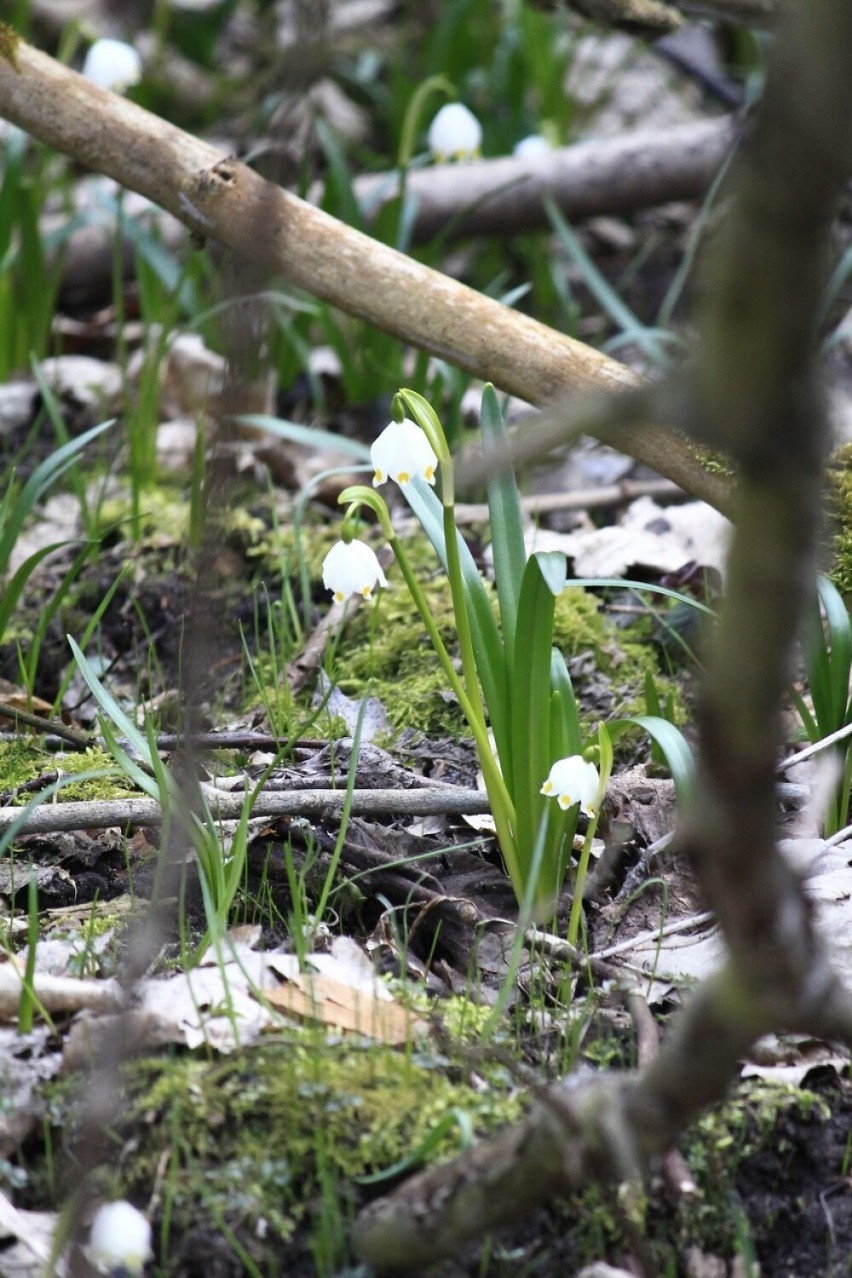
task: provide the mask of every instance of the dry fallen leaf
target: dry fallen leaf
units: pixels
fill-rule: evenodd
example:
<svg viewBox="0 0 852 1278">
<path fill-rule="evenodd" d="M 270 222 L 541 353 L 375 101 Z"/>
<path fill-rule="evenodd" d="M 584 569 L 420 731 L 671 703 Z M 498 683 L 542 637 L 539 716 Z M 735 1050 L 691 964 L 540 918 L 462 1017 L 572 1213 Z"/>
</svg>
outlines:
<svg viewBox="0 0 852 1278">
<path fill-rule="evenodd" d="M 426 1032 L 429 1026 L 404 1007 L 320 974 L 300 974 L 274 986 L 266 984 L 263 993 L 273 1006 L 292 1015 L 315 1020 L 332 1027 L 365 1035 L 391 1045 L 401 1045 Z"/>
<path fill-rule="evenodd" d="M 398 1003 L 375 973 L 367 955 L 351 938 L 339 937 L 333 942 L 331 952 L 311 955 L 308 962 L 317 971 L 301 972 L 296 955 L 268 954 L 269 966 L 284 980 L 283 984 L 266 983 L 263 993 L 272 1005 L 292 1015 L 315 1020 L 338 1029 L 360 1033 L 392 1045 L 402 1044 L 427 1030 L 427 1024 Z"/>
</svg>

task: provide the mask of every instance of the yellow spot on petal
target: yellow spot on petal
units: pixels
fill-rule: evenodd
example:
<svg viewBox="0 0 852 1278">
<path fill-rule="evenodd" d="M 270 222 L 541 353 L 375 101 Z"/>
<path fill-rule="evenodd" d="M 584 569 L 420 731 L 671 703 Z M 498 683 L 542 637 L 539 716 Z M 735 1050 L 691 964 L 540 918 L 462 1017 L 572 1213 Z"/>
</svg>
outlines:
<svg viewBox="0 0 852 1278">
<path fill-rule="evenodd" d="M 384 483 L 386 479 L 384 472 L 378 469 L 374 473 L 373 481 L 373 486 L 377 486 Z"/>
<path fill-rule="evenodd" d="M 427 481 L 431 483 L 434 479 L 435 471 L 433 465 L 428 465 L 425 470 L 425 477 Z"/>
<path fill-rule="evenodd" d="M 565 794 L 561 794 L 558 799 L 559 806 L 564 810 L 566 810 L 573 805 L 570 796 Z"/>
<path fill-rule="evenodd" d="M 542 786 L 540 792 L 545 795 L 551 795 L 553 791 L 552 783 L 548 779 Z"/>
<path fill-rule="evenodd" d="M 410 481 L 410 472 L 404 471 L 399 471 L 397 477 L 397 482 L 400 484 L 406 483 Z"/>
<path fill-rule="evenodd" d="M 344 594 L 341 590 L 334 591 L 334 598 L 337 603 L 343 602 L 344 598 Z"/>
<path fill-rule="evenodd" d="M 365 586 L 361 588 L 361 593 L 364 598 L 369 600 L 372 596 L 372 586 Z"/>
</svg>

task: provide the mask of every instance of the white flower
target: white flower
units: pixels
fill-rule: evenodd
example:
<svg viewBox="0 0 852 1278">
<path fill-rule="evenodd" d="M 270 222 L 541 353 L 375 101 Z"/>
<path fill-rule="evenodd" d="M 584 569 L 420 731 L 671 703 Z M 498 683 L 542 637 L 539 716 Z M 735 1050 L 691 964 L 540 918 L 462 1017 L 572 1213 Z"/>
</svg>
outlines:
<svg viewBox="0 0 852 1278">
<path fill-rule="evenodd" d="M 432 486 L 435 482 L 435 471 L 438 459 L 424 431 L 411 420 L 405 419 L 401 422 L 391 422 L 372 444 L 370 452 L 374 471 L 373 486 L 376 487 L 386 482 L 389 477 L 401 485 L 409 482 L 416 475 L 421 475 Z"/>
<path fill-rule="evenodd" d="M 553 148 L 547 138 L 539 134 L 534 134 L 526 137 L 517 142 L 513 149 L 513 155 L 520 159 L 531 159 L 551 152 Z"/>
<path fill-rule="evenodd" d="M 123 1200 L 104 1204 L 98 1209 L 93 1220 L 87 1252 L 91 1263 L 103 1273 L 114 1274 L 119 1272 L 129 1275 L 139 1275 L 152 1255 L 150 1225 L 144 1215 L 128 1202 Z"/>
<path fill-rule="evenodd" d="M 478 157 L 482 138 L 482 129 L 477 119 L 467 107 L 460 103 L 451 103 L 442 107 L 432 121 L 428 134 L 428 144 L 435 160 L 440 163 L 447 160 L 468 161 Z"/>
<path fill-rule="evenodd" d="M 362 541 L 355 539 L 348 543 L 341 541 L 335 544 L 324 559 L 322 571 L 323 583 L 333 594 L 336 602 L 341 603 L 355 593 L 369 600 L 376 585 L 386 588 L 388 584 L 374 551 Z"/>
<path fill-rule="evenodd" d="M 139 82 L 142 77 L 142 65 L 140 57 L 135 48 L 129 44 L 118 40 L 105 38 L 96 40 L 90 47 L 86 55 L 82 70 L 83 75 L 101 88 L 117 92 L 121 92 Z"/>
<path fill-rule="evenodd" d="M 541 788 L 541 793 L 549 797 L 556 797 L 561 808 L 566 809 L 579 802 L 581 810 L 588 816 L 594 816 L 597 809 L 597 797 L 599 786 L 599 774 L 594 764 L 585 760 L 579 754 L 557 760 L 551 768 L 549 776 Z"/>
</svg>

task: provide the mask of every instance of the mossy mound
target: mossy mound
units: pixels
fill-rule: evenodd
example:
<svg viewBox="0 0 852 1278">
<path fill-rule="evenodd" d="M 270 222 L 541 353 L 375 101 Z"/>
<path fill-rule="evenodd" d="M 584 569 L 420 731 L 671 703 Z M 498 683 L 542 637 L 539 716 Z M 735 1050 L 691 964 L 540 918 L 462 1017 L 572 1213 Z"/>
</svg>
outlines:
<svg viewBox="0 0 852 1278">
<path fill-rule="evenodd" d="M 311 1257 L 305 1272 L 332 1274 L 352 1259 L 347 1240 L 355 1210 L 368 1191 L 359 1189 L 357 1181 L 404 1163 L 422 1145 L 431 1160 L 456 1153 L 467 1128 L 481 1135 L 520 1117 L 523 1105 L 517 1089 L 500 1066 L 477 1067 L 478 1086 L 466 1081 L 467 1073 L 429 1046 L 396 1050 L 375 1044 L 330 1043 L 310 1031 L 289 1041 L 272 1041 L 216 1062 L 185 1055 L 139 1061 L 126 1069 L 127 1100 L 114 1135 L 132 1155 L 122 1160 L 112 1190 L 145 1204 L 156 1184 L 162 1184 L 159 1220 L 158 1273 L 169 1276 L 189 1272 L 182 1258 L 191 1256 L 194 1273 L 205 1256 L 207 1230 L 217 1234 L 217 1273 L 297 1274 Z"/>
</svg>

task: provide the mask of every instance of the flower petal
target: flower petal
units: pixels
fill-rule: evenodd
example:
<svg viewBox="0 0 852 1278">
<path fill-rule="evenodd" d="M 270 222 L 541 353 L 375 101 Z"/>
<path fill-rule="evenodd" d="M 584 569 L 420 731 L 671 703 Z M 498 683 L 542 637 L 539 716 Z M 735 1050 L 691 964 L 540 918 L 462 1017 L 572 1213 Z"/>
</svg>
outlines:
<svg viewBox="0 0 852 1278">
<path fill-rule="evenodd" d="M 566 809 L 577 803 L 586 815 L 593 816 L 597 810 L 597 798 L 600 780 L 596 766 L 579 755 L 574 755 L 556 761 L 551 768 L 548 778 L 541 787 L 541 793 L 547 796 L 556 798 L 561 808 Z"/>
<path fill-rule="evenodd" d="M 435 484 L 435 471 L 438 459 L 424 431 L 411 420 L 405 419 L 400 422 L 391 422 L 371 445 L 371 459 L 374 469 L 373 486 L 378 486 L 391 478 L 401 485 L 410 482 L 415 475 L 421 476 L 430 484 Z"/>
<path fill-rule="evenodd" d="M 440 109 L 433 120 L 428 133 L 428 143 L 435 160 L 440 163 L 448 159 L 467 161 L 476 158 L 479 154 L 482 137 L 482 130 L 478 120 L 467 107 L 460 103 L 449 103 Z"/>
<path fill-rule="evenodd" d="M 115 92 L 121 92 L 139 82 L 142 77 L 142 63 L 138 52 L 131 44 L 115 39 L 106 38 L 96 40 L 87 51 L 81 74 L 100 87 Z"/>
<path fill-rule="evenodd" d="M 121 1200 L 103 1204 L 98 1209 L 92 1222 L 89 1244 L 87 1250 L 89 1258 L 96 1268 L 105 1273 L 114 1273 L 120 1270 L 129 1275 L 139 1275 L 152 1255 L 151 1242 L 151 1228 L 145 1216 L 129 1202 Z"/>
<path fill-rule="evenodd" d="M 388 583 L 374 551 L 362 541 L 355 539 L 348 543 L 341 541 L 335 544 L 325 557 L 322 570 L 323 585 L 333 593 L 336 602 L 342 602 L 355 593 L 369 600 L 376 586 L 387 587 Z"/>
</svg>

